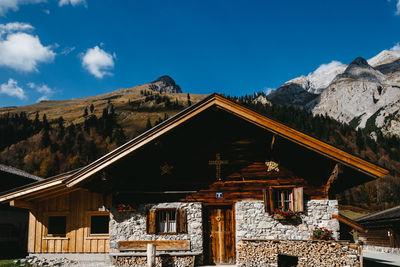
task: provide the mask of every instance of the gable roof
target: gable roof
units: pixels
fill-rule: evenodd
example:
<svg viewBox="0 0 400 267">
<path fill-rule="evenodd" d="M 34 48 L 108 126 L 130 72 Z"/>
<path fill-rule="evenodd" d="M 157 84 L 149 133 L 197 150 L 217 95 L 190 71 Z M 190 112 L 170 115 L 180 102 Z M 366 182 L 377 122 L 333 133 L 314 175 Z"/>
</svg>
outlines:
<svg viewBox="0 0 400 267">
<path fill-rule="evenodd" d="M 123 157 L 131 153 L 144 145 L 157 138 L 205 110 L 213 106 L 217 107 L 271 132 L 305 147 L 367 174 L 374 177 L 384 177 L 390 172 L 385 169 L 319 140 L 267 117 L 236 103 L 231 101 L 215 93 L 204 99 L 144 133 L 112 151 L 94 162 L 79 170 L 66 180 L 67 186 L 74 186 Z"/>
<path fill-rule="evenodd" d="M 388 209 L 359 218 L 356 221 L 361 224 L 364 225 L 377 223 L 393 221 L 400 221 L 400 206 L 398 206 Z"/>
<path fill-rule="evenodd" d="M 4 192 L 0 196 L 0 203 L 8 201 L 16 198 L 23 197 L 36 194 L 44 190 L 51 190 L 60 187 L 65 187 L 64 180 L 75 172 L 77 170 L 73 170 L 68 172 L 64 173 L 45 179 L 41 178 L 41 180 L 39 181 L 24 185 Z"/>
<path fill-rule="evenodd" d="M 189 107 L 172 117 L 110 152 L 92 163 L 82 168 L 75 171 L 69 175 L 65 175 L 59 178 L 52 179 L 43 184 L 39 183 L 35 185 L 35 190 L 46 190 L 50 187 L 63 185 L 69 187 L 73 187 L 122 158 L 152 141 L 172 130 L 202 112 L 212 107 L 216 107 L 282 137 L 334 160 L 364 173 L 375 178 L 385 177 L 390 172 L 385 169 L 335 147 L 308 135 L 269 118 L 241 105 L 229 100 L 221 95 L 214 93 L 201 101 Z M 12 193 L 5 196 L 0 196 L 0 202 L 9 200 L 13 198 Z M 28 187 L 26 192 L 30 192 Z"/>
<path fill-rule="evenodd" d="M 40 181 L 45 180 L 42 178 L 26 172 L 22 170 L 9 166 L 2 164 L 0 164 L 0 172 L 3 172 L 23 177 L 30 179 L 34 181 Z"/>
</svg>

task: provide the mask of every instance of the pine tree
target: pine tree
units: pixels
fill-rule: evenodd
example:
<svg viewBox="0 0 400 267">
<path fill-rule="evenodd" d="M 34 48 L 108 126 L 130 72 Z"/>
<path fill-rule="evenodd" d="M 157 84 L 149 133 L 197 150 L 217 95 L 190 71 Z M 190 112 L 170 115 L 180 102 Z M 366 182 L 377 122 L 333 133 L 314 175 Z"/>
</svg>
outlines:
<svg viewBox="0 0 400 267">
<path fill-rule="evenodd" d="M 88 115 L 88 109 L 89 108 L 85 107 L 83 117 L 89 116 Z"/>
<path fill-rule="evenodd" d="M 188 92 L 187 97 L 187 105 L 190 106 L 192 105 L 191 98 L 190 100 L 190 95 Z"/>
<path fill-rule="evenodd" d="M 149 117 L 147 120 L 146 129 L 147 130 L 151 129 L 152 127 L 151 121 Z"/>
<path fill-rule="evenodd" d="M 94 111 L 94 106 L 92 103 L 90 106 L 90 112 L 93 113 Z"/>
</svg>

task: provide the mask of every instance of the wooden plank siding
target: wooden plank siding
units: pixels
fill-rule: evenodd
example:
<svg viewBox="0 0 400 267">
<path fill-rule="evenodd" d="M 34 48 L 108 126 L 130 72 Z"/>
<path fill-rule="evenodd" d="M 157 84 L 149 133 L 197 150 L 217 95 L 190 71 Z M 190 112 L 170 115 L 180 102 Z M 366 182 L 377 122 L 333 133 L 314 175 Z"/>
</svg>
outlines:
<svg viewBox="0 0 400 267">
<path fill-rule="evenodd" d="M 104 198 L 99 194 L 90 192 L 84 189 L 80 189 L 53 198 L 37 199 L 35 202 L 35 209 L 31 210 L 29 218 L 29 231 L 28 252 L 33 253 L 105 253 L 109 252 L 109 235 L 102 235 L 90 236 L 90 221 L 89 216 L 95 212 L 99 213 L 108 214 L 104 211 L 104 207 L 108 207 L 111 203 L 111 197 Z M 47 236 L 48 216 L 54 215 L 66 216 L 66 237 L 53 237 Z"/>
</svg>

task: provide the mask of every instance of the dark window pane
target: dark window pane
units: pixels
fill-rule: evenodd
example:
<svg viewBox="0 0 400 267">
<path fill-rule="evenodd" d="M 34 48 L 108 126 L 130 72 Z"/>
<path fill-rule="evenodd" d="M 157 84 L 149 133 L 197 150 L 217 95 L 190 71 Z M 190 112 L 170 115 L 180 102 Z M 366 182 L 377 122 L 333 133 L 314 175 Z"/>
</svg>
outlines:
<svg viewBox="0 0 400 267">
<path fill-rule="evenodd" d="M 95 216 L 91 216 L 91 234 L 108 234 L 109 232 L 109 216 L 107 215 L 93 215 Z"/>
<path fill-rule="evenodd" d="M 66 216 L 49 216 L 48 227 L 48 233 L 49 235 L 64 236 L 66 235 Z"/>
</svg>

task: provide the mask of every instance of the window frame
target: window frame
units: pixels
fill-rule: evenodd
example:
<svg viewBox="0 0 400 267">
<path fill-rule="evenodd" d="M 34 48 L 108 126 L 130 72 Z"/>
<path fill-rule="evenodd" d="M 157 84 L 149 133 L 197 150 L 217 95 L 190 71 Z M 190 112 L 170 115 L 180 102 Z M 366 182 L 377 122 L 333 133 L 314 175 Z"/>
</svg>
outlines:
<svg viewBox="0 0 400 267">
<path fill-rule="evenodd" d="M 45 215 L 45 221 L 46 223 L 43 236 L 42 239 L 68 239 L 69 227 L 70 216 L 70 212 L 46 212 Z M 61 235 L 51 234 L 48 233 L 49 225 L 49 221 L 50 217 L 65 217 L 66 221 L 65 228 L 65 235 Z"/>
<path fill-rule="evenodd" d="M 178 234 L 178 215 L 179 217 L 178 209 L 176 208 L 157 208 L 156 210 L 155 208 L 156 218 L 156 233 L 159 235 L 174 235 Z M 162 212 L 167 212 L 169 211 L 173 211 L 175 214 L 175 232 L 162 232 L 160 231 L 159 222 L 159 213 Z M 167 227 L 169 227 L 169 221 L 168 214 L 170 213 L 167 213 Z"/>
<path fill-rule="evenodd" d="M 289 208 L 291 205 L 291 210 L 300 213 L 304 213 L 304 185 L 283 185 L 281 186 L 269 186 L 264 189 L 263 190 L 264 211 L 272 214 L 280 207 L 275 206 L 279 203 L 276 198 L 276 191 L 289 191 L 289 195 L 291 195 L 291 198 Z"/>
<path fill-rule="evenodd" d="M 281 188 L 277 187 L 279 188 L 273 188 L 274 192 L 273 200 L 274 204 L 274 206 L 280 210 L 294 210 L 294 187 L 285 188 Z M 284 197 L 280 199 L 278 199 L 280 194 L 280 196 L 281 198 L 283 193 Z M 288 208 L 286 209 L 285 204 L 288 203 Z M 286 192 L 287 194 L 288 199 L 286 199 Z M 275 205 L 279 204 L 281 205 L 277 206 Z"/>
<path fill-rule="evenodd" d="M 91 231 L 92 221 L 91 221 L 93 216 L 110 216 L 110 213 L 107 211 L 89 211 L 91 212 L 87 212 L 87 221 L 88 223 L 87 228 L 87 232 L 86 239 L 102 239 L 109 238 L 110 234 L 110 227 L 108 223 L 108 233 L 106 233 L 92 234 Z"/>
</svg>

